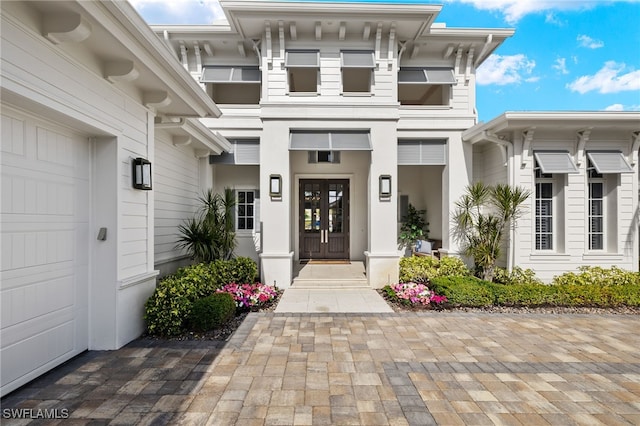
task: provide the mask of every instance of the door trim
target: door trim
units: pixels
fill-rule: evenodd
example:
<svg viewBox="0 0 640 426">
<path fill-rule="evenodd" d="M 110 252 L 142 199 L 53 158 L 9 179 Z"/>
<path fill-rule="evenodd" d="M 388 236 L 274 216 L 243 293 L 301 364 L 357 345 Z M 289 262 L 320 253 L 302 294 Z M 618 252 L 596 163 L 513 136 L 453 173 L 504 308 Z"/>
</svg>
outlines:
<svg viewBox="0 0 640 426">
<path fill-rule="evenodd" d="M 353 240 L 351 237 L 351 229 L 353 229 L 353 219 L 358 208 L 352 201 L 354 198 L 354 173 L 337 173 L 333 174 L 317 173 L 294 173 L 292 182 L 291 194 L 295 197 L 290 206 L 291 210 L 292 226 L 291 242 L 294 249 L 294 261 L 300 261 L 300 222 L 299 218 L 300 196 L 300 181 L 307 179 L 348 180 L 349 184 L 349 201 L 350 199 L 348 227 L 349 232 L 348 253 L 349 261 L 353 251 Z"/>
</svg>

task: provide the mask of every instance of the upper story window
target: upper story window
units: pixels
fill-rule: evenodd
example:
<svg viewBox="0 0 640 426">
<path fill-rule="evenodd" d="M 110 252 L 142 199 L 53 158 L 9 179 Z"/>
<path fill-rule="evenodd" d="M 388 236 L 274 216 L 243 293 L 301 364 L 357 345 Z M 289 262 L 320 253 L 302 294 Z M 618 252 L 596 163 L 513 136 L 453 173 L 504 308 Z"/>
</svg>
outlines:
<svg viewBox="0 0 640 426">
<path fill-rule="evenodd" d="M 320 67 L 319 56 L 319 51 L 314 50 L 287 51 L 285 55 L 285 67 L 287 71 L 288 89 L 289 93 L 313 93 L 317 94 L 318 90 L 320 75 L 319 71 Z"/>
<path fill-rule="evenodd" d="M 238 66 L 213 66 L 203 68 L 202 76 L 200 81 L 206 85 L 207 92 L 216 103 L 221 104 L 259 104 L 261 92 L 261 73 L 258 67 Z"/>
<path fill-rule="evenodd" d="M 398 73 L 398 99 L 401 105 L 445 106 L 450 105 L 450 100 L 452 87 L 456 82 L 452 68 L 431 68 L 401 67 Z"/>
<path fill-rule="evenodd" d="M 342 89 L 343 93 L 370 93 L 373 82 L 373 71 L 375 67 L 374 53 L 371 51 L 341 51 L 341 57 L 342 79 Z"/>
</svg>

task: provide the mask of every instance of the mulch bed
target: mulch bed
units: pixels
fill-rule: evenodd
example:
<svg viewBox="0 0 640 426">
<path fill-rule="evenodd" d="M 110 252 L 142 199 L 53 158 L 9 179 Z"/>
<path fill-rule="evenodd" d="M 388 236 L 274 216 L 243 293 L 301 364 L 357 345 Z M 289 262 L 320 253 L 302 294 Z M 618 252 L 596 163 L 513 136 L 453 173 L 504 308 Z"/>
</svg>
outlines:
<svg viewBox="0 0 640 426">
<path fill-rule="evenodd" d="M 389 297 L 386 292 L 379 290 L 377 291 L 392 308 L 396 312 L 479 312 L 521 314 L 612 314 L 640 315 L 640 308 L 623 306 L 610 308 L 590 307 L 565 307 L 551 306 L 529 307 L 492 306 L 486 307 L 455 307 L 449 306 L 445 303 L 436 307 L 429 305 L 425 306 L 421 305 L 407 305 L 400 302 Z"/>
<path fill-rule="evenodd" d="M 452 307 L 445 304 L 435 307 L 431 305 L 407 305 L 392 299 L 382 290 L 377 291 L 395 312 L 445 312 L 470 312 L 524 314 L 597 314 L 601 315 L 610 314 L 640 315 L 640 308 L 628 307 L 624 306 L 613 308 L 579 307 L 557 307 L 553 306 L 541 307 L 518 307 L 494 306 L 481 308 L 463 307 Z M 221 328 L 205 332 L 186 332 L 178 336 L 166 337 L 161 337 L 145 335 L 141 339 L 156 340 L 183 341 L 227 341 L 242 323 L 250 311 L 245 310 L 237 313 L 235 317 Z M 276 297 L 267 304 L 251 310 L 253 312 L 273 312 L 276 307 L 282 294 L 281 290 Z"/>
</svg>

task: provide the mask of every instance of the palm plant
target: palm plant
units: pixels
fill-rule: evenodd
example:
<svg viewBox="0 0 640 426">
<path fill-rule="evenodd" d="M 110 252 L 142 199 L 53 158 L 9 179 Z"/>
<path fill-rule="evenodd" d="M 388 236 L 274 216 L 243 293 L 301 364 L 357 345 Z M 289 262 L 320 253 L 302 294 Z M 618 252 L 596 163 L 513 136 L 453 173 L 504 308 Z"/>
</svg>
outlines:
<svg viewBox="0 0 640 426">
<path fill-rule="evenodd" d="M 505 230 L 509 228 L 515 229 L 517 219 L 524 213 L 524 203 L 530 195 L 530 191 L 523 188 L 499 184 L 495 186 L 489 186 L 479 182 L 467 187 L 466 192 L 456 204 L 456 208 L 453 216 L 454 228 L 453 237 L 460 242 L 463 253 L 473 258 L 476 269 L 481 270 L 481 278 L 488 281 L 492 281 L 495 273 L 496 262 L 500 255 Z"/>
<path fill-rule="evenodd" d="M 226 187 L 223 195 L 214 193 L 211 189 L 204 192 L 197 200 L 202 204 L 196 216 L 185 221 L 179 228 L 180 235 L 177 242 L 177 247 L 185 250 L 196 262 L 208 262 L 218 259 L 229 260 L 232 256 L 236 245 L 233 213 L 236 203 L 234 191 Z"/>
</svg>

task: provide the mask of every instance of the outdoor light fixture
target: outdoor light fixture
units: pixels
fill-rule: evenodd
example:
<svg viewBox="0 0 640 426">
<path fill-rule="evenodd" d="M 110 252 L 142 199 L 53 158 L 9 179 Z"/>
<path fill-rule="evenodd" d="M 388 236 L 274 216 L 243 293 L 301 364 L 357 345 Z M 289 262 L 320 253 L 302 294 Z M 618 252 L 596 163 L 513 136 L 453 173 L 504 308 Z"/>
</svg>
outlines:
<svg viewBox="0 0 640 426">
<path fill-rule="evenodd" d="M 269 193 L 272 198 L 281 198 L 282 196 L 282 179 L 281 175 L 270 175 L 269 182 Z"/>
<path fill-rule="evenodd" d="M 137 189 L 146 190 L 152 190 L 151 171 L 151 162 L 143 158 L 135 158 L 132 162 L 132 171 L 133 187 Z"/>
<path fill-rule="evenodd" d="M 391 197 L 391 176 L 389 175 L 380 175 L 379 180 L 379 196 L 380 198 L 384 198 L 386 199 Z"/>
</svg>

